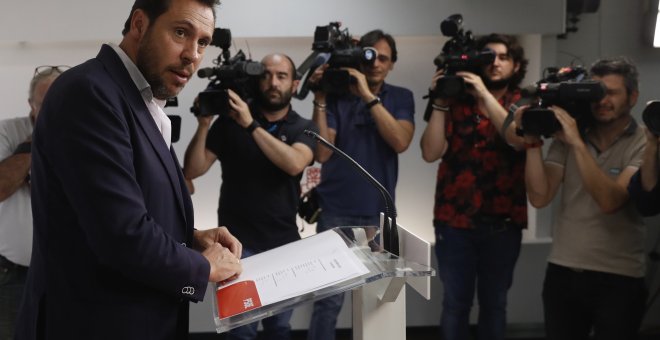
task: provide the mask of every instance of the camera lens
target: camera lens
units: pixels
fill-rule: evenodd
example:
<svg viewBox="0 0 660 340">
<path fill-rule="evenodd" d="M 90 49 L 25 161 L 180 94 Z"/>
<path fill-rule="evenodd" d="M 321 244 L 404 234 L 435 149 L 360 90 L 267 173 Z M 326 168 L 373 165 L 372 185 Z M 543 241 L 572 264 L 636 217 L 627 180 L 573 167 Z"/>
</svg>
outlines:
<svg viewBox="0 0 660 340">
<path fill-rule="evenodd" d="M 660 136 L 660 101 L 648 101 L 647 105 L 642 114 L 642 118 L 644 123 L 651 132 L 656 136 Z"/>
<path fill-rule="evenodd" d="M 372 47 L 364 47 L 362 53 L 362 62 L 366 64 L 370 64 L 374 63 L 378 55 L 378 51 Z"/>
</svg>

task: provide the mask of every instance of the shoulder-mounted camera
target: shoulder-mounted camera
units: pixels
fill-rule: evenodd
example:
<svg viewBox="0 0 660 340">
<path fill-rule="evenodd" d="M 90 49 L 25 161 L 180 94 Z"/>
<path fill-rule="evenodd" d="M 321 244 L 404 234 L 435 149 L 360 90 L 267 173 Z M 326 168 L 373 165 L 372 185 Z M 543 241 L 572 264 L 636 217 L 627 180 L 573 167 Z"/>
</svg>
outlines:
<svg viewBox="0 0 660 340">
<path fill-rule="evenodd" d="M 316 68 L 325 63 L 329 64 L 328 68 L 324 73 L 319 85 L 326 93 L 347 93 L 349 86 L 353 81 L 347 71 L 340 69 L 345 67 L 359 69 L 363 65 L 372 65 L 375 61 L 378 55 L 377 50 L 372 47 L 360 47 L 353 39 L 347 29 L 340 29 L 341 22 L 332 22 L 325 26 L 317 26 L 314 33 L 314 40 L 312 46 L 313 53 L 303 62 L 297 72 L 302 75 L 308 72 L 304 82 L 295 98 L 301 99 L 305 98 L 310 89 L 307 81 Z"/>
<path fill-rule="evenodd" d="M 522 90 L 522 94 L 528 102 L 531 98 L 532 104 L 522 115 L 522 125 L 525 133 L 542 136 L 550 136 L 561 129 L 561 125 L 557 120 L 553 111 L 548 108 L 554 105 L 561 107 L 577 120 L 579 130 L 582 130 L 592 123 L 593 119 L 591 112 L 590 104 L 601 100 L 605 94 L 604 85 L 600 82 L 592 80 L 586 78 L 587 72 L 582 66 L 558 68 L 554 67 L 546 68 L 543 78 L 534 85 Z"/>
<path fill-rule="evenodd" d="M 230 29 L 215 28 L 211 45 L 221 48 L 222 52 L 214 62 L 217 66 L 199 69 L 197 75 L 201 78 L 209 78 L 210 82 L 205 90 L 199 93 L 198 102 L 196 106 L 191 107 L 191 112 L 196 115 L 208 116 L 218 114 L 222 115 L 228 113 L 230 109 L 227 90 L 230 89 L 237 93 L 243 100 L 248 101 L 252 99 L 256 93 L 257 89 L 256 82 L 264 72 L 264 68 L 262 64 L 248 59 L 241 49 L 232 57 L 229 49 L 231 46 L 231 33 Z"/>
<path fill-rule="evenodd" d="M 433 60 L 438 69 L 445 69 L 444 77 L 437 80 L 435 91 L 433 97 L 450 98 L 459 97 L 465 93 L 466 86 L 463 78 L 456 75 L 457 72 L 464 71 L 474 73 L 481 76 L 483 67 L 493 63 L 495 59 L 495 55 L 494 51 L 487 49 L 479 50 L 475 38 L 470 31 L 464 31 L 462 26 L 463 18 L 461 14 L 454 14 L 441 22 L 440 28 L 443 35 L 451 38 L 444 45 L 440 54 Z"/>
</svg>

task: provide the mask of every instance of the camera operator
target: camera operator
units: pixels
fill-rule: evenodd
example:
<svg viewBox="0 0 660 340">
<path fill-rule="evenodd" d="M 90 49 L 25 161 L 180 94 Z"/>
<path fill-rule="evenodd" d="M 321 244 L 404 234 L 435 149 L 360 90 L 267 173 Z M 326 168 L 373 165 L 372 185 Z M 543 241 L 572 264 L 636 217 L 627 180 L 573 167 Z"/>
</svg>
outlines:
<svg viewBox="0 0 660 340">
<path fill-rule="evenodd" d="M 521 98 L 519 85 L 525 75 L 527 62 L 522 48 L 513 36 L 492 34 L 479 39 L 476 45 L 479 51 L 488 48 L 495 52 L 495 60 L 482 68 L 483 76 L 461 70 L 455 74 L 465 79 L 467 96 L 456 98 L 430 97 L 431 113 L 420 143 L 424 160 L 430 163 L 442 158 L 438 168 L 434 213 L 434 222 L 439 275 L 444 287 L 443 308 L 441 320 L 441 330 L 445 339 L 467 339 L 470 313 L 476 285 L 480 311 L 478 325 L 479 339 L 503 339 L 506 323 L 505 316 L 507 292 L 512 283 L 514 267 L 520 251 L 521 231 L 527 224 L 525 188 L 523 184 L 524 168 L 524 153 L 516 150 L 523 147 L 523 140 L 515 134 L 514 124 L 509 125 L 502 137 L 502 127 L 507 115 L 505 108 Z M 436 93 L 436 82 L 445 75 L 440 69 L 432 78 L 431 94 Z"/>
<path fill-rule="evenodd" d="M 211 127 L 212 116 L 198 116 L 198 128 L 185 153 L 185 178 L 193 179 L 206 173 L 216 159 L 221 162 L 222 176 L 218 213 L 219 224 L 227 226 L 243 245 L 243 258 L 301 239 L 296 224 L 297 203 L 300 195 L 300 182 L 304 168 L 313 162 L 313 152 L 316 142 L 302 132 L 306 129 L 317 130 L 312 121 L 302 118 L 291 108 L 290 101 L 299 84 L 293 61 L 285 54 L 271 54 L 262 59 L 265 72 L 258 81 L 258 91 L 253 103 L 249 105 L 232 90 L 228 90 L 231 110 L 228 115 L 220 115 Z M 270 339 L 289 339 L 291 311 L 286 311 L 262 320 L 263 327 Z M 227 339 L 257 339 L 257 322 L 228 331 Z"/>
<path fill-rule="evenodd" d="M 538 209 L 550 203 L 563 182 L 561 199 L 553 227 L 553 241 L 544 283 L 543 294 L 546 332 L 549 339 L 587 339 L 593 328 L 596 339 L 635 339 L 642 319 L 646 295 L 644 253 L 644 228 L 642 219 L 629 199 L 627 187 L 632 176 L 640 166 L 645 142 L 644 132 L 630 115 L 638 97 L 638 73 L 636 67 L 625 58 L 597 60 L 589 69 L 592 79 L 602 82 L 605 87 L 605 97 L 590 106 L 594 122 L 581 134 L 573 117 L 561 107 L 551 107 L 562 128 L 556 133 L 544 162 L 540 147 L 527 148 L 525 179 L 529 201 Z M 540 137 L 526 134 L 524 138 L 530 145 L 541 145 Z M 515 112 L 519 121 L 524 107 Z"/>
<path fill-rule="evenodd" d="M 397 60 L 397 49 L 393 37 L 380 30 L 373 30 L 362 36 L 359 42 L 360 47 L 373 47 L 377 52 L 377 58 L 372 65 L 363 64 L 360 69 L 346 68 L 354 82 L 350 87 L 350 94 L 343 96 L 325 93 L 320 86 L 315 86 L 313 119 L 319 126 L 320 135 L 341 149 L 359 163 L 393 195 L 398 177 L 398 154 L 407 149 L 414 134 L 414 102 L 411 90 L 385 83 L 385 79 Z M 322 212 L 317 225 L 317 233 L 339 226 L 379 226 L 379 214 L 384 208 L 379 192 L 344 160 L 325 147 L 317 147 L 316 160 L 323 164 L 320 184 L 317 188 Z M 307 339 L 335 339 L 336 320 L 343 303 L 343 293 L 315 302 Z M 327 65 L 323 65 L 315 70 L 310 79 L 310 83 L 319 84 Z"/>
<path fill-rule="evenodd" d="M 660 211 L 660 186 L 657 185 L 659 172 L 660 172 L 658 162 L 660 137 L 657 135 L 647 126 L 645 130 L 647 139 L 642 161 L 640 168 L 637 172 L 631 179 L 628 188 L 629 193 L 639 212 L 644 216 L 650 216 L 657 215 Z"/>
</svg>

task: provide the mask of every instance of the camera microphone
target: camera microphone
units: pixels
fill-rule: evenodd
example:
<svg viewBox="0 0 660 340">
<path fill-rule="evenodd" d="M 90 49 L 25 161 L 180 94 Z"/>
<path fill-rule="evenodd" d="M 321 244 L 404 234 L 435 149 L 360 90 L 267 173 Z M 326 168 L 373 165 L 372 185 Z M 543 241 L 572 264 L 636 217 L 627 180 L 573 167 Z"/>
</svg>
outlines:
<svg viewBox="0 0 660 340">
<path fill-rule="evenodd" d="M 214 69 L 210 67 L 206 67 L 208 68 L 202 68 L 197 71 L 197 73 L 198 77 L 203 78 L 208 78 L 214 74 Z"/>
</svg>

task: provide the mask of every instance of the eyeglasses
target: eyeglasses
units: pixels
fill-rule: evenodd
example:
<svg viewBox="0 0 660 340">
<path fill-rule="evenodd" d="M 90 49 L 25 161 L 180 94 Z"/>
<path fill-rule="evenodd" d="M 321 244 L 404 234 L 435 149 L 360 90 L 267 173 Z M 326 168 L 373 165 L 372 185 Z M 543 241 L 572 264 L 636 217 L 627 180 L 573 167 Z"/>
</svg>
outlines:
<svg viewBox="0 0 660 340">
<path fill-rule="evenodd" d="M 52 65 L 43 65 L 35 68 L 34 74 L 33 78 L 39 75 L 49 75 L 56 71 L 61 74 L 65 71 L 70 68 L 70 66 L 64 65 L 50 66 Z"/>
</svg>

